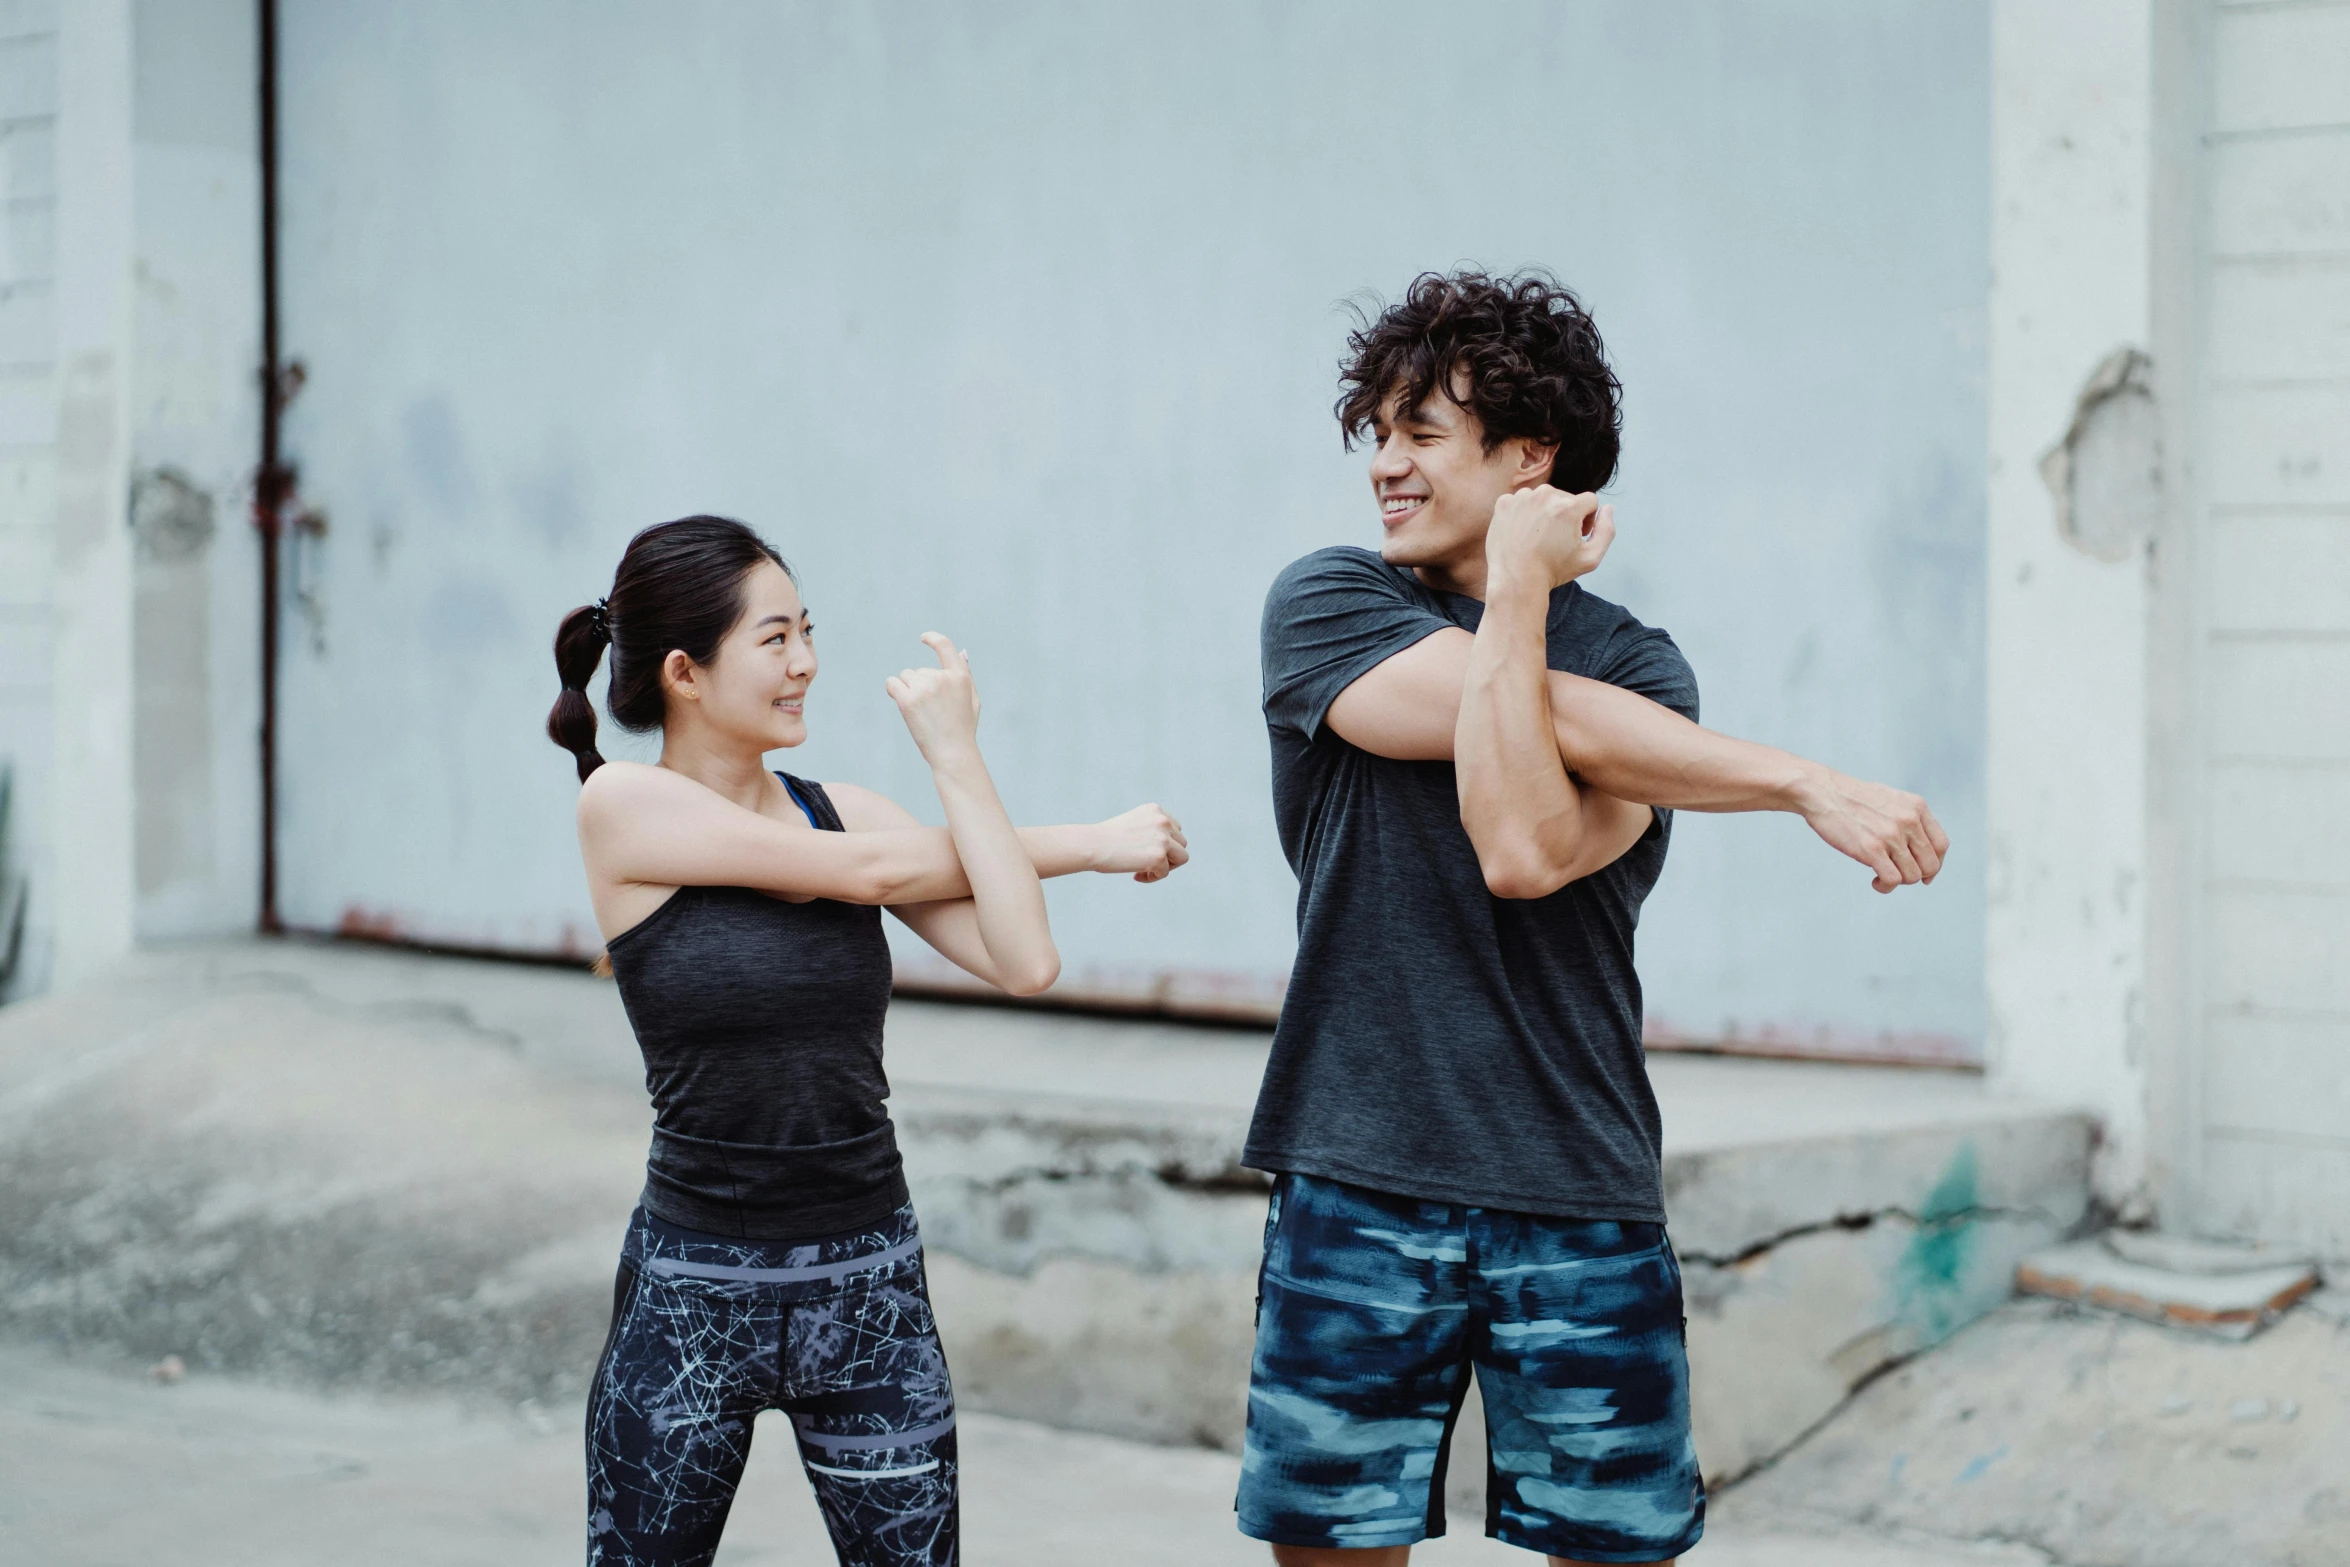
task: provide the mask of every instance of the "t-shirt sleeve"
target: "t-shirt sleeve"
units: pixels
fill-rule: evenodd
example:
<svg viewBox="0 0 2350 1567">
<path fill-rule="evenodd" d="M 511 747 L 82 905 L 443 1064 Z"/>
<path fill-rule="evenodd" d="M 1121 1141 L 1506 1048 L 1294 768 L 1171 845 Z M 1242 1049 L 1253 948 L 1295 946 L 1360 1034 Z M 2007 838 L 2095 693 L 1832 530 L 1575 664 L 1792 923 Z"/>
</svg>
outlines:
<svg viewBox="0 0 2350 1567">
<path fill-rule="evenodd" d="M 1265 604 L 1261 630 L 1263 704 L 1269 722 L 1314 738 L 1331 703 L 1352 683 L 1381 662 L 1452 623 L 1414 599 L 1392 571 L 1365 551 L 1336 548 L 1319 551 L 1292 564 L 1275 579 Z"/>
<path fill-rule="evenodd" d="M 1671 637 L 1660 629 L 1641 626 L 1616 641 L 1594 677 L 1652 699 L 1696 723 L 1699 718 L 1699 695 L 1694 671 Z M 1639 841 L 1644 845 L 1660 845 L 1669 832 L 1673 811 L 1662 807 L 1652 807 L 1652 822 Z"/>
<path fill-rule="evenodd" d="M 1695 722 L 1699 717 L 1699 693 L 1693 669 L 1667 632 L 1651 627 L 1638 627 L 1611 647 L 1595 678 L 1650 698 Z"/>
</svg>

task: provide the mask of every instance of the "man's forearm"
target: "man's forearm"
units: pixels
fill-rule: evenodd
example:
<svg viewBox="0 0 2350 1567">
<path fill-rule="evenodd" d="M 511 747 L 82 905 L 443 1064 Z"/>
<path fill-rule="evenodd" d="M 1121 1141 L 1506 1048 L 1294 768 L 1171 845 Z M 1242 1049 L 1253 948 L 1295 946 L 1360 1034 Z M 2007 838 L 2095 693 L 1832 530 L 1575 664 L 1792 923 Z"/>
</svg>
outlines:
<svg viewBox="0 0 2350 1567">
<path fill-rule="evenodd" d="M 1620 799 L 1641 804 L 1702 812 L 1807 811 L 1815 801 L 1826 769 L 1785 751 L 1712 732 L 1636 692 L 1553 670 L 1547 675 L 1553 736 L 1566 766 L 1591 786 Z"/>
<path fill-rule="evenodd" d="M 1784 752 L 1711 733 L 1638 694 L 1557 671 L 1547 671 L 1551 728 L 1564 765 L 1598 790 L 1633 803 L 1715 811 L 1801 809 L 1799 779 L 1822 769 Z M 1445 628 L 1385 661 L 1348 688 L 1331 707 L 1326 719 L 1341 737 L 1377 755 L 1403 760 L 1457 760 L 1457 730 L 1475 637 L 1461 628 Z"/>
<path fill-rule="evenodd" d="M 1782 750 L 1717 734 L 1636 693 L 1566 673 L 1546 672 L 1553 739 L 1566 768 L 1600 794 L 1637 805 L 1709 812 L 1778 810 L 1796 813 L 1830 846 L 1873 869 L 1879 890 L 1933 879 L 1949 841 L 1923 800 L 1906 792 L 1850 777 Z M 1327 713 L 1327 722 L 1343 739 L 1374 754 L 1399 760 L 1455 760 L 1457 726 L 1473 639 L 1465 629 L 1445 628 L 1393 656 L 1348 687 Z"/>
<path fill-rule="evenodd" d="M 1541 896 L 1559 885 L 1580 841 L 1581 794 L 1565 769 L 1552 726 L 1545 675 L 1548 592 L 1496 584 L 1471 648 L 1456 724 L 1455 766 L 1462 823 L 1475 848 L 1489 888 L 1502 897 Z"/>
</svg>

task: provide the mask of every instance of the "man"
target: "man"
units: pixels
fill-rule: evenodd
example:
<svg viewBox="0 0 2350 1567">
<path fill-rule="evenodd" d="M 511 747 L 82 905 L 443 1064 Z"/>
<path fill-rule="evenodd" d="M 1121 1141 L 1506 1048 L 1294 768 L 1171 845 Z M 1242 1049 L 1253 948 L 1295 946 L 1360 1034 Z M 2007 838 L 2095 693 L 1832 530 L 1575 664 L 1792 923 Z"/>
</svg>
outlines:
<svg viewBox="0 0 2350 1567">
<path fill-rule="evenodd" d="M 1564 1563 L 1669 1561 L 1700 1537 L 1704 1503 L 1690 1431 L 1679 1271 L 1663 1233 L 1659 1116 L 1643 1063 L 1633 927 L 1666 856 L 1671 810 L 1788 810 L 1873 871 L 1878 891 L 1932 880 L 1948 843 L 1923 800 L 1698 727 L 1695 677 L 1669 637 L 1581 588 L 1613 539 L 1613 512 L 1594 497 L 1617 467 L 1620 389 L 1588 313 L 1547 276 L 1422 276 L 1400 302 L 1353 335 L 1337 413 L 1348 438 L 1370 434 L 1382 549 L 1325 548 L 1282 572 L 1264 610 L 1263 669 L 1278 829 L 1300 885 L 1298 956 L 1247 1146 L 1246 1163 L 1274 1173 L 1238 1515 L 1284 1566 L 1391 1567 L 1442 1526 L 1444 1449 L 1474 1367 L 1489 1425 L 1488 1534 Z"/>
</svg>

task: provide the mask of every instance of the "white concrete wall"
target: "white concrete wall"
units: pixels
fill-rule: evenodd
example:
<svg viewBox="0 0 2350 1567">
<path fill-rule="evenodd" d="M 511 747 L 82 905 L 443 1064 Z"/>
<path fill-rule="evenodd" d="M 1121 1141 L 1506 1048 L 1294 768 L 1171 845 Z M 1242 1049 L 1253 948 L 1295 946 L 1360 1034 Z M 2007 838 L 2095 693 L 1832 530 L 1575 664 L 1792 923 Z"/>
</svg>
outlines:
<svg viewBox="0 0 2350 1567">
<path fill-rule="evenodd" d="M 7 995 L 44 988 L 55 961 L 54 863 L 48 826 L 56 790 L 53 698 L 52 605 L 55 584 L 57 179 L 57 5 L 20 0 L 0 10 L 0 249 L 0 757 L 14 772 L 14 804 L 7 840 L 0 843 L 0 900 L 29 890 L 16 974 Z M 12 904 L 0 902 L 0 923 L 10 919 Z"/>
<path fill-rule="evenodd" d="M 2107 1202 L 2178 1228 L 2350 1249 L 2350 847 L 2338 824 L 2350 809 L 2350 176 L 2350 5 L 2104 0 L 2094 5 L 2000 4 L 1994 26 L 1989 789 L 1993 850 L 1987 949 L 1992 1069 L 2007 1087 L 2092 1106 L 2106 1123 L 2098 1184 Z M 2068 541 L 2041 457 L 2064 438 L 2091 369 L 2124 347 L 2147 353 L 2143 527 L 2103 534 L 2104 552 Z"/>
<path fill-rule="evenodd" d="M 257 872 L 255 575 L 242 493 L 257 445 L 258 288 L 253 7 L 242 0 L 69 0 L 0 8 L 0 169 L 6 213 L 0 263 L 0 758 L 14 766 L 18 795 L 0 869 L 30 885 L 29 921 L 11 994 L 27 994 L 109 962 L 139 936 L 227 933 L 252 927 Z"/>
<path fill-rule="evenodd" d="M 2201 490 L 2206 592 L 2195 654 L 2205 668 L 2206 958 L 2191 1219 L 2208 1230 L 2311 1242 L 2350 1258 L 2350 3 L 2283 7 L 2223 3 L 2213 19 L 2204 249 L 2207 256 Z"/>
<path fill-rule="evenodd" d="M 1271 833 L 1254 645 L 1263 585 L 1310 546 L 1376 539 L 1359 457 L 1343 455 L 1328 415 L 1346 295 L 1459 261 L 1551 264 L 1590 296 L 1629 384 L 1621 543 L 1595 588 L 1677 633 L 1701 673 L 1709 719 L 1927 790 L 1959 838 L 1959 859 L 1933 892 L 1883 900 L 1793 823 L 1686 819 L 1642 938 L 1652 1011 L 1667 1027 L 1866 1045 L 1888 1034 L 1971 1051 L 1981 1031 L 1980 587 L 1986 34 L 1979 6 L 1493 4 L 1441 29 L 1418 6 L 1305 5 L 653 8 L 595 0 L 369 6 L 286 0 L 286 345 L 312 369 L 288 435 L 328 534 L 299 548 L 288 601 L 283 850 L 289 919 L 513 948 L 594 947 L 569 827 L 570 769 L 541 733 L 558 614 L 601 591 L 630 532 L 685 510 L 733 511 L 767 530 L 803 570 L 827 654 L 803 766 L 933 809 L 917 760 L 876 688 L 933 624 L 971 643 L 988 693 L 991 757 L 1023 818 L 1091 817 L 1155 796 L 1184 816 L 1201 859 L 1166 887 L 1065 883 L 1053 889 L 1072 984 L 1131 984 L 1168 971 L 1262 983 L 1287 968 L 1295 890 Z M 1385 89 L 1403 63 L 1424 113 L 1398 111 Z"/>
</svg>

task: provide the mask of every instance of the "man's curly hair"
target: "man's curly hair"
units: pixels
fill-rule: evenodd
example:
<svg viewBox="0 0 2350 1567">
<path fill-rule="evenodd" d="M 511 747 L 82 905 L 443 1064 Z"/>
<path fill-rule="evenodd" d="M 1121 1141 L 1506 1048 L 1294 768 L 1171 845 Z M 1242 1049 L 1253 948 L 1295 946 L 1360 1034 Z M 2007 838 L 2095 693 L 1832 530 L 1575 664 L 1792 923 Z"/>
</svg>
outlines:
<svg viewBox="0 0 2350 1567">
<path fill-rule="evenodd" d="M 1549 482 L 1567 492 L 1597 491 L 1613 478 L 1620 450 L 1620 382 L 1607 363 L 1597 326 L 1574 294 L 1545 272 L 1533 269 L 1499 278 L 1474 269 L 1449 274 L 1424 273 L 1413 281 L 1403 298 L 1373 318 L 1360 311 L 1341 370 L 1341 394 L 1334 409 L 1349 449 L 1370 430 L 1389 395 L 1401 389 L 1401 407 L 1418 408 L 1435 392 L 1453 397 L 1453 371 L 1465 372 L 1466 399 L 1453 399 L 1479 419 L 1487 452 L 1504 440 L 1521 437 L 1557 447 Z"/>
</svg>

